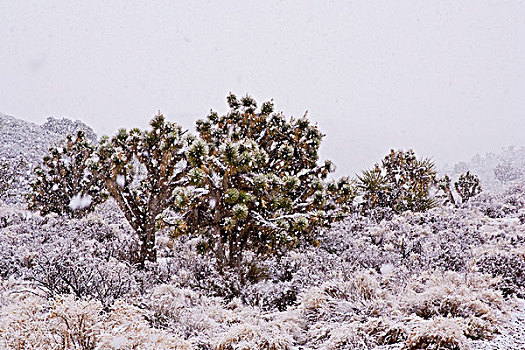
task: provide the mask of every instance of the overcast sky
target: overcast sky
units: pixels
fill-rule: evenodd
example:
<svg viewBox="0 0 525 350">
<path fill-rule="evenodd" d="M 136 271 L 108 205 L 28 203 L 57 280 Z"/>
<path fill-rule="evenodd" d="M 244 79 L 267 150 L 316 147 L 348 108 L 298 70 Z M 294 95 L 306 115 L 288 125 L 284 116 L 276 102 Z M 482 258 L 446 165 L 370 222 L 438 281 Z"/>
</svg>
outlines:
<svg viewBox="0 0 525 350">
<path fill-rule="evenodd" d="M 169 119 L 191 129 L 195 120 L 205 116 L 210 109 L 226 113 L 225 98 L 229 91 L 242 95 L 249 93 L 259 101 L 274 98 L 277 108 L 287 115 L 302 116 L 306 110 L 326 135 L 321 156 L 335 160 L 340 175 L 351 174 L 373 165 L 391 148 L 413 148 L 418 155 L 433 157 L 440 164 L 467 160 L 477 153 L 496 151 L 507 145 L 525 145 L 525 1 L 519 1 L 302 1 L 92 1 L 22 1 L 0 0 L 0 112 L 41 124 L 49 116 L 81 119 L 101 134 L 111 134 L 121 127 L 144 127 L 159 108 Z"/>
</svg>

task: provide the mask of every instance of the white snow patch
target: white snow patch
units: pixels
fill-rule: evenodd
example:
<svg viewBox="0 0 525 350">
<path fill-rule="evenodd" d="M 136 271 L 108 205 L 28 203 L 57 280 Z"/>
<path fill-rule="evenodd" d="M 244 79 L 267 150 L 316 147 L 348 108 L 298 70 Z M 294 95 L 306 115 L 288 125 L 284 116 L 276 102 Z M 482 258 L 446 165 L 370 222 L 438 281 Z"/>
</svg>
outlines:
<svg viewBox="0 0 525 350">
<path fill-rule="evenodd" d="M 93 198 L 89 195 L 84 196 L 79 192 L 78 194 L 71 198 L 69 205 L 69 207 L 73 210 L 79 210 L 83 209 L 87 207 L 91 204 Z"/>
<path fill-rule="evenodd" d="M 121 186 L 119 187 L 124 187 L 125 183 L 125 179 L 124 175 L 117 175 L 116 180 L 117 185 Z"/>
<path fill-rule="evenodd" d="M 384 264 L 380 267 L 380 271 L 382 275 L 386 275 L 391 274 L 394 269 L 394 266 L 391 264 Z"/>
</svg>

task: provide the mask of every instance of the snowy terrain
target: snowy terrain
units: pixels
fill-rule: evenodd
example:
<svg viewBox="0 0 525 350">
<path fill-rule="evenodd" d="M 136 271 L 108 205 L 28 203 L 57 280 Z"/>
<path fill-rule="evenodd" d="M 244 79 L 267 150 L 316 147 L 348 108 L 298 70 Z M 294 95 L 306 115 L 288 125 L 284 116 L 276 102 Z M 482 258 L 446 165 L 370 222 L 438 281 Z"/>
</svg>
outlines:
<svg viewBox="0 0 525 350">
<path fill-rule="evenodd" d="M 485 191 L 460 208 L 439 207 L 424 213 L 407 212 L 379 222 L 356 214 L 318 236 L 318 246 L 304 245 L 280 258 L 259 259 L 247 256 L 248 281 L 241 282 L 236 275 L 219 274 L 211 257 L 200 253 L 200 238 L 189 236 L 171 238 L 168 231 L 161 231 L 157 242 L 159 259 L 141 270 L 131 264 L 138 243 L 133 231 L 114 202 L 110 199 L 85 218 L 73 219 L 52 215 L 44 217 L 27 209 L 23 194 L 32 175 L 31 168 L 39 164 L 48 147 L 64 138 L 64 133 L 82 128 L 91 132 L 92 139 L 97 138 L 86 125 L 65 120 L 51 120 L 42 127 L 0 114 L 0 158 L 10 161 L 21 158 L 27 163 L 15 187 L 0 203 L 0 348 L 15 349 L 325 349 L 525 349 L 525 186 L 524 181 L 525 149 L 504 150 L 500 155 L 481 156 L 447 171 L 453 175 L 467 167 L 480 176 Z M 507 178 L 494 169 L 510 170 Z"/>
</svg>

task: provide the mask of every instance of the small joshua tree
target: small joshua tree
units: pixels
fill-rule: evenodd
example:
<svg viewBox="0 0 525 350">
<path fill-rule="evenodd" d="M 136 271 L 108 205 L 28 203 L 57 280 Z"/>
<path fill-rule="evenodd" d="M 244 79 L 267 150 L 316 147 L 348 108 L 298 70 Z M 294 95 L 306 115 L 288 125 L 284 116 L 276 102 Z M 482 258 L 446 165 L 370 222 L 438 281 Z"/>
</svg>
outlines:
<svg viewBox="0 0 525 350">
<path fill-rule="evenodd" d="M 182 214 L 177 226 L 179 233 L 189 232 L 198 233 L 207 238 L 208 245 L 215 253 L 220 268 L 228 266 L 238 270 L 243 260 L 243 253 L 248 250 L 260 255 L 282 251 L 296 245 L 301 237 L 312 237 L 312 234 L 338 217 L 337 210 L 353 197 L 353 188 L 347 178 L 326 185 L 323 180 L 335 169 L 330 160 L 318 165 L 318 151 L 323 135 L 306 117 L 288 120 L 280 113 L 274 113 L 273 102 L 264 102 L 259 110 L 255 100 L 248 96 L 239 99 L 231 93 L 227 99 L 230 109 L 228 115 L 220 116 L 213 111 L 203 120 L 197 121 L 197 128 L 200 138 L 189 147 L 187 157 L 191 167 L 186 183 L 189 187 L 179 187 L 176 208 Z"/>
<path fill-rule="evenodd" d="M 43 215 L 51 213 L 66 214 L 76 218 L 93 210 L 95 206 L 107 198 L 104 188 L 104 183 L 94 175 L 90 165 L 90 160 L 96 148 L 86 138 L 83 130 L 77 132 L 76 136 L 69 134 L 66 138 L 65 144 L 59 147 L 50 147 L 49 154 L 44 157 L 42 166 L 35 168 L 36 179 L 31 185 L 32 191 L 29 195 L 29 208 L 38 211 Z"/>
<path fill-rule="evenodd" d="M 407 210 L 420 211 L 424 211 L 429 209 L 436 205 L 436 201 L 431 197 L 430 190 L 436 183 L 436 175 L 434 163 L 428 159 L 418 159 L 412 150 L 406 151 L 401 150 L 397 151 L 392 150 L 382 161 L 381 165 L 376 164 L 374 168 L 363 172 L 358 178 L 357 187 L 363 199 L 362 203 L 362 207 L 364 211 L 376 208 L 383 207 L 391 208 L 395 212 L 401 212 Z"/>
<path fill-rule="evenodd" d="M 111 140 L 107 137 L 102 138 L 98 153 L 98 176 L 104 180 L 111 196 L 115 199 L 131 226 L 138 235 L 141 246 L 138 256 L 138 263 L 142 265 L 147 261 L 156 261 L 155 237 L 159 216 L 172 202 L 174 189 L 179 186 L 187 171 L 184 150 L 187 143 L 187 138 L 181 127 L 173 123 L 166 122 L 163 116 L 159 114 L 150 122 L 151 128 L 145 132 L 135 128 L 129 131 L 122 129 Z"/>
<path fill-rule="evenodd" d="M 453 205 L 457 204 L 456 203 L 455 199 L 451 190 L 451 180 L 449 176 L 445 174 L 443 177 L 438 180 L 438 189 L 443 192 L 439 195 L 443 200 L 443 204 L 447 204 L 449 203 Z"/>
<path fill-rule="evenodd" d="M 482 190 L 480 184 L 479 178 L 475 175 L 468 171 L 464 174 L 460 175 L 458 181 L 454 185 L 456 191 L 459 195 L 461 197 L 462 203 L 466 203 L 469 199 L 479 194 Z"/>
</svg>

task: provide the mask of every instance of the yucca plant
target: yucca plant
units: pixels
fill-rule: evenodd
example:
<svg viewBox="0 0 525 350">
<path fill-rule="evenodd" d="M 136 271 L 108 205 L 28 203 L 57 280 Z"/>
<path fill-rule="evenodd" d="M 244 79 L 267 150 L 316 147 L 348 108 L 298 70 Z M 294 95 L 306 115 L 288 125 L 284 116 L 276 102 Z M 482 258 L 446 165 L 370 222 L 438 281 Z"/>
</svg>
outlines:
<svg viewBox="0 0 525 350">
<path fill-rule="evenodd" d="M 419 211 L 425 211 L 437 205 L 437 201 L 431 196 L 431 190 L 436 184 L 436 174 L 434 162 L 426 158 L 418 159 L 412 150 L 404 151 L 400 150 L 396 151 L 392 150 L 382 161 L 380 165 L 376 164 L 371 170 L 367 170 L 358 176 L 357 187 L 363 199 L 360 207 L 365 211 L 380 207 L 387 207 L 398 213 L 408 210 Z"/>
</svg>

